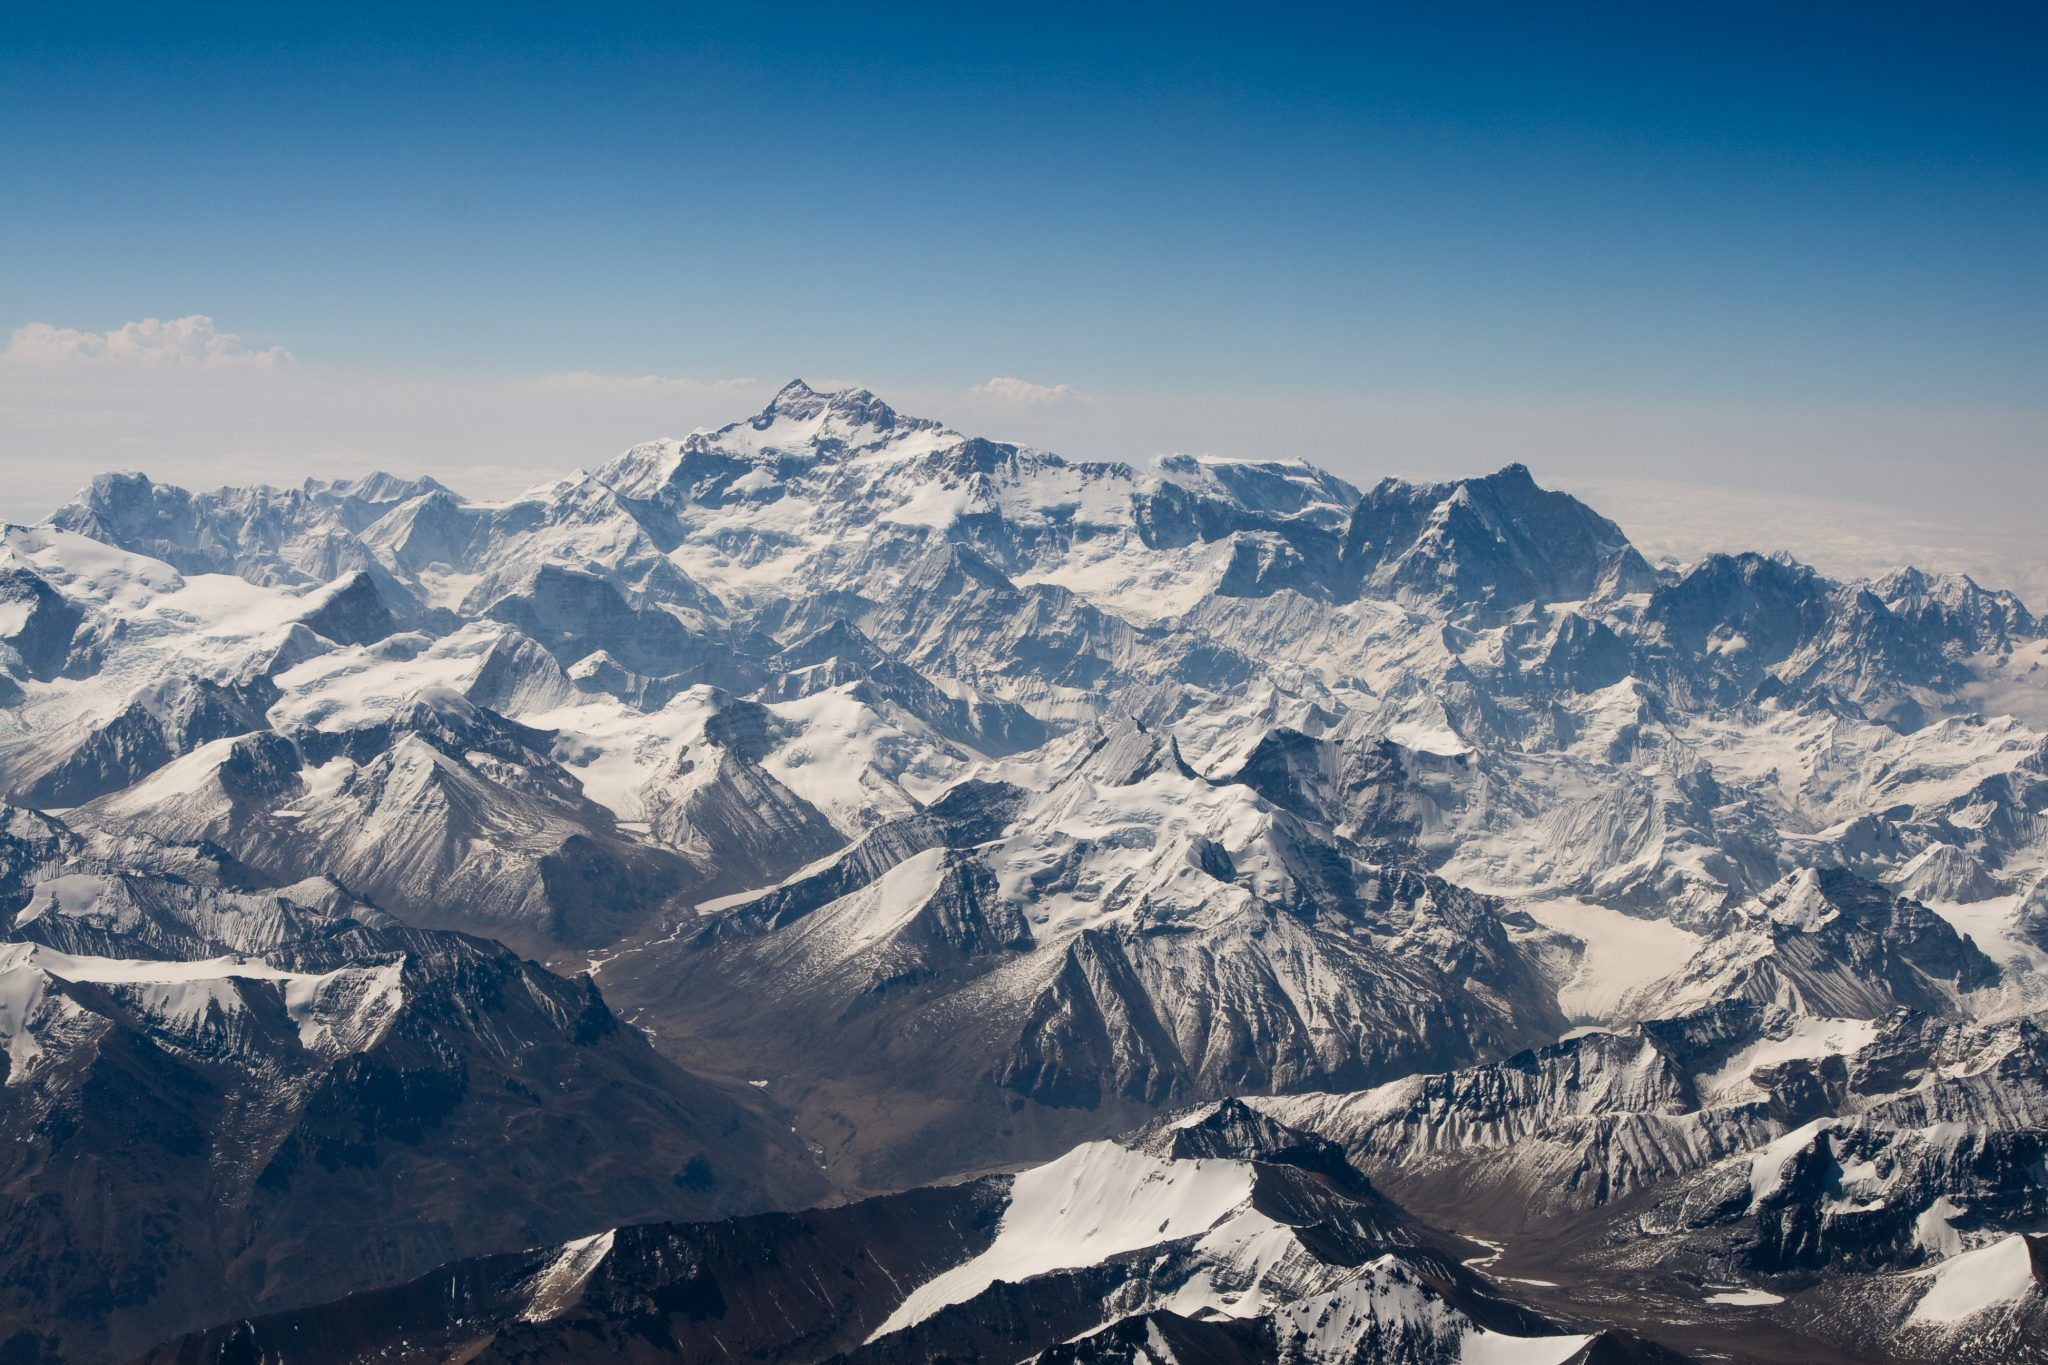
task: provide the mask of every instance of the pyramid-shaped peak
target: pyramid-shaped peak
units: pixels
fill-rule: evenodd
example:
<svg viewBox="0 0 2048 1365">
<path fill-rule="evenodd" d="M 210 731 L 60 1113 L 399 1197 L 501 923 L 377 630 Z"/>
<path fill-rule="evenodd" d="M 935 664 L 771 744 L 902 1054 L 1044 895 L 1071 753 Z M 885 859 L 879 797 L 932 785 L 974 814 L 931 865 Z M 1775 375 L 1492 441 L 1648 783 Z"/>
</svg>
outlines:
<svg viewBox="0 0 2048 1365">
<path fill-rule="evenodd" d="M 881 661 L 882 654 L 868 637 L 844 618 L 840 617 L 789 645 L 776 658 L 776 667 L 794 669 L 809 667 L 835 659 L 865 667 L 873 666 Z"/>
<path fill-rule="evenodd" d="M 833 390 L 822 390 L 814 388 L 801 378 L 795 378 L 781 388 L 763 410 L 763 417 L 771 414 L 797 418 L 811 418 L 828 411 L 839 412 L 862 409 L 881 402 L 869 389 L 855 387 Z"/>
<path fill-rule="evenodd" d="M 885 432 L 938 427 L 938 423 L 925 419 L 903 417 L 869 389 L 856 386 L 822 392 L 797 377 L 784 386 L 750 424 L 761 431 L 780 421 L 815 421 L 824 419 L 833 424 Z"/>
<path fill-rule="evenodd" d="M 1101 785 L 1111 787 L 1131 786 L 1165 770 L 1191 780 L 1198 776 L 1182 757 L 1177 741 L 1170 731 L 1149 727 L 1133 717 L 1117 716 L 1097 727 L 1094 741 L 1080 756 L 1073 771 Z"/>
<path fill-rule="evenodd" d="M 379 470 L 355 478 L 323 480 L 311 478 L 305 480 L 302 486 L 306 493 L 327 493 L 342 497 L 354 497 L 373 504 L 394 503 L 429 494 L 452 493 L 445 485 L 430 476 L 408 478 Z"/>
<path fill-rule="evenodd" d="M 947 541 L 934 548 L 918 560 L 906 575 L 903 586 L 906 592 L 920 593 L 943 590 L 949 594 L 974 586 L 1002 593 L 1016 593 L 1016 586 L 1000 568 L 975 549 L 952 541 Z"/>
</svg>

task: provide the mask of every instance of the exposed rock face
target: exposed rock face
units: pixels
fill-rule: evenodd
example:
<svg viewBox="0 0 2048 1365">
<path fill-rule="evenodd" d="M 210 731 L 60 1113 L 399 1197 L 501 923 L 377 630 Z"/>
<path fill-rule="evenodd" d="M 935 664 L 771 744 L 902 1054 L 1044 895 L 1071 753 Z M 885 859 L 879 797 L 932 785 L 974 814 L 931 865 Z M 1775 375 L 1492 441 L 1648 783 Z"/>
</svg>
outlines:
<svg viewBox="0 0 2048 1365">
<path fill-rule="evenodd" d="M 307 627 L 320 635 L 341 645 L 371 645 L 396 632 L 397 622 L 377 591 L 375 579 L 368 571 L 358 571 L 341 579 L 321 594 L 318 604 L 301 619 Z"/>
<path fill-rule="evenodd" d="M 1655 575 L 1616 526 L 1571 497 L 1539 488 L 1525 465 L 1511 464 L 1492 476 L 1440 485 L 1413 485 L 1386 479 L 1360 502 L 1344 535 L 1343 571 L 1358 593 L 1425 603 L 1448 602 L 1498 611 L 1525 604 L 1634 592 L 1655 586 Z"/>
<path fill-rule="evenodd" d="M 24 568 L 12 567 L 0 572 L 0 640 L 26 677 L 47 682 L 60 674 L 68 658 L 72 641 L 85 613 L 37 575 Z"/>
<path fill-rule="evenodd" d="M 1842 1281 L 1818 1287 L 1800 1315 L 1818 1330 L 1841 1336 L 1868 1350 L 1892 1352 L 1905 1357 L 1966 1362 L 2037 1362 L 2048 1353 L 2048 1237 L 2014 1234 L 1956 1256 L 1933 1270 Z"/>
<path fill-rule="evenodd" d="M 1905 1311 L 1931 1277 L 1947 1275 L 2008 1235 L 2048 1217 L 2048 1184 L 2040 1177 L 2048 1140 L 2048 1022 L 2041 1015 L 1989 1027 L 1901 1012 L 1881 1022 L 1825 1019 L 1737 1001 L 1687 1018 L 1646 1022 L 1622 1033 L 1589 1035 L 1484 1068 L 1402 1081 L 1359 1094 L 1257 1100 L 1260 1110 L 1329 1137 L 1403 1202 L 1509 1242 L 1536 1237 L 1551 1249 L 1546 1270 L 1598 1298 L 1624 1284 L 1643 1301 L 1638 1326 L 1670 1319 L 1678 1281 L 1767 1288 L 1732 1292 L 1751 1307 L 1780 1304 L 1754 1321 L 1762 1334 L 1814 1332 L 1824 1340 L 1913 1359 L 1997 1359 L 1985 1343 L 2017 1339 L 2001 1322 L 2026 1323 L 2040 1302 L 2024 1284 L 1985 1307 L 1982 1335 L 1934 1330 Z"/>
<path fill-rule="evenodd" d="M 276 700 L 276 690 L 262 677 L 247 683 L 225 685 L 205 679 L 177 677 L 146 689 L 110 720 L 89 730 L 78 744 L 34 777 L 21 791 L 23 801 L 45 808 L 69 808 L 129 787 L 210 742 L 264 729 L 266 709 Z"/>
<path fill-rule="evenodd" d="M 1672 1013 L 1718 1001 L 1741 999 L 1828 1017 L 1877 1018 L 1901 1007 L 1943 1013 L 1955 1011 L 1966 993 L 1989 986 L 1999 977 L 1996 965 L 1949 923 L 1919 903 L 1839 868 L 1797 872 L 1737 910 L 1718 941 L 1673 977 L 1650 984 L 1622 1004 L 1625 1018 Z"/>
</svg>

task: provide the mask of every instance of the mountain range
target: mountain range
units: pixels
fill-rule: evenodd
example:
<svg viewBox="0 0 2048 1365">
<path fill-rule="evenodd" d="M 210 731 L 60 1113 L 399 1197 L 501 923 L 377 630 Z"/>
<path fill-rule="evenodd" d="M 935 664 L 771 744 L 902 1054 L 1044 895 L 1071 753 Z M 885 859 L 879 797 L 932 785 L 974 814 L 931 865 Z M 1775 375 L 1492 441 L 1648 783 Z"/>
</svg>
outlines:
<svg viewBox="0 0 2048 1365">
<path fill-rule="evenodd" d="M 1750 551 L 1653 566 L 1614 523 L 1516 465 L 1458 482 L 1353 484 L 1301 461 L 1172 456 L 1145 471 L 966 436 L 855 391 L 791 384 L 749 420 L 649 445 L 499 504 L 393 475 L 196 493 L 117 473 L 0 541 L 0 1114 L 9 1142 L 0 1251 L 0 1360 L 654 1359 L 1236 1361 L 2043 1360 L 2048 1345 L 2048 630 L 2014 594 L 1914 568 L 1856 583 Z"/>
</svg>

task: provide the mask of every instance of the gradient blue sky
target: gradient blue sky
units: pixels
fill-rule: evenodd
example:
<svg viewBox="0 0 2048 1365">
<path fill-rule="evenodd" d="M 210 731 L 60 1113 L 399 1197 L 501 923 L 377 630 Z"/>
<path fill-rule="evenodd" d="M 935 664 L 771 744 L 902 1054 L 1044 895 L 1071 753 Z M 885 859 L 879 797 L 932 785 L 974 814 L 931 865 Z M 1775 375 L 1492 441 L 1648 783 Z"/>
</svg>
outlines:
<svg viewBox="0 0 2048 1365">
<path fill-rule="evenodd" d="M 1487 468 L 1532 452 L 1561 479 L 1639 475 L 1819 494 L 1864 470 L 1862 496 L 1899 496 L 1944 467 L 2008 486 L 2041 510 L 2048 351 L 2048 5 L 1787 4 L 1094 6 L 442 7 L 13 6 L 0 33 L 0 333 L 34 322 L 90 331 L 194 314 L 294 357 L 297 384 L 346 375 L 354 399 L 306 397 L 325 443 L 286 434 L 290 405 L 274 403 L 238 431 L 152 397 L 159 427 L 126 425 L 116 443 L 191 454 L 211 439 L 284 465 L 343 450 L 398 463 L 591 464 L 618 442 L 745 411 L 678 390 L 630 417 L 513 424 L 457 411 L 541 374 L 855 379 L 967 421 L 975 385 L 1000 375 L 1073 392 L 1009 413 L 1008 431 L 1082 453 L 1138 456 L 1174 446 L 1308 455 L 1357 474 Z M 0 389 L 0 455 L 49 463 L 93 459 L 63 416 L 95 398 L 32 403 L 18 373 Z M 352 405 L 395 415 L 350 428 Z"/>
</svg>

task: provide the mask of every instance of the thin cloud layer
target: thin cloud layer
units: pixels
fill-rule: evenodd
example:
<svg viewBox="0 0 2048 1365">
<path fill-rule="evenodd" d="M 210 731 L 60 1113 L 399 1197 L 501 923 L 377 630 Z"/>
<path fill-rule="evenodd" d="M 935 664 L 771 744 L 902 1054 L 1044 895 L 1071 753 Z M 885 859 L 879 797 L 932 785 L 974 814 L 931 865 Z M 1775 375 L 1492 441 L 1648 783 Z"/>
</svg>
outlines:
<svg viewBox="0 0 2048 1365">
<path fill-rule="evenodd" d="M 218 370 L 269 370 L 293 364 L 293 356 L 282 347 L 250 348 L 238 334 L 221 330 L 210 316 L 194 315 L 168 320 L 145 318 L 102 333 L 35 322 L 15 329 L 0 360 L 13 365 L 103 365 Z"/>
<path fill-rule="evenodd" d="M 643 396 L 688 395 L 743 392 L 761 387 L 760 381 L 749 376 L 706 380 L 687 377 L 649 374 L 634 376 L 610 375 L 588 371 L 573 371 L 543 375 L 540 381 L 541 387 L 549 392 L 603 395 L 636 395 Z"/>
<path fill-rule="evenodd" d="M 1067 384 L 1041 385 L 1014 377 L 995 377 L 973 387 L 970 391 L 973 396 L 989 402 L 1012 406 L 1033 406 L 1075 399 L 1080 395 Z"/>
</svg>

